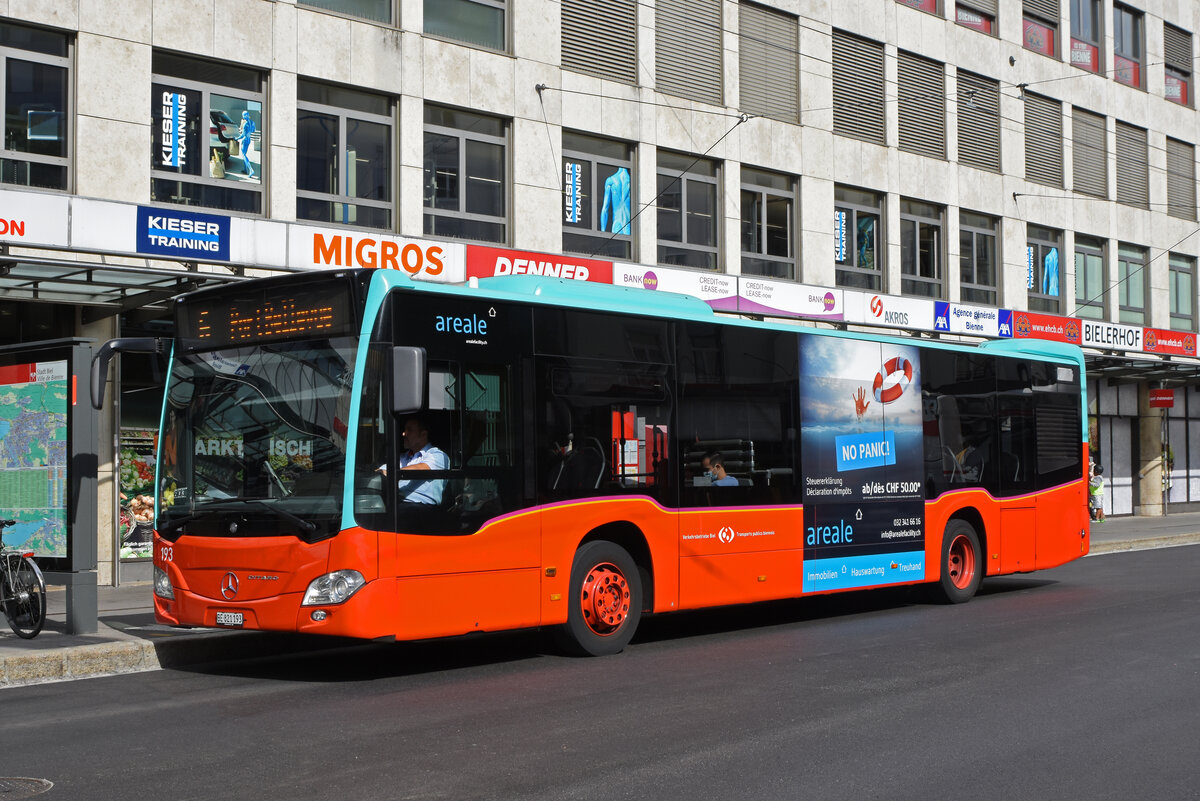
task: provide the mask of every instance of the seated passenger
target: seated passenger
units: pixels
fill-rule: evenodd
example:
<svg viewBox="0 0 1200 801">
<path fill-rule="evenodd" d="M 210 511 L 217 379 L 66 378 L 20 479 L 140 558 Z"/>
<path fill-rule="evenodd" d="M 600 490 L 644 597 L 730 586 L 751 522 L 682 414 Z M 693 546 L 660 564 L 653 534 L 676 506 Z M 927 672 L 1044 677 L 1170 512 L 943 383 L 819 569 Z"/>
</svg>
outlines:
<svg viewBox="0 0 1200 801">
<path fill-rule="evenodd" d="M 739 486 L 738 478 L 729 475 L 726 471 L 723 462 L 723 458 L 719 452 L 709 455 L 708 460 L 711 470 L 713 486 Z"/>
</svg>

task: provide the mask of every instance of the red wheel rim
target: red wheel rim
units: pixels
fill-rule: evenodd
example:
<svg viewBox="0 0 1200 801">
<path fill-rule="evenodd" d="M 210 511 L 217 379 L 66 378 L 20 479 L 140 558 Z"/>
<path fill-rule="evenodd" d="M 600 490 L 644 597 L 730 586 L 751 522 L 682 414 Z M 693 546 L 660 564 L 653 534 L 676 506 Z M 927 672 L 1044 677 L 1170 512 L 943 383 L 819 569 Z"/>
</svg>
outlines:
<svg viewBox="0 0 1200 801">
<path fill-rule="evenodd" d="M 584 578 L 581 590 L 580 601 L 583 618 L 588 627 L 598 635 L 609 635 L 619 628 L 629 615 L 631 600 L 631 594 L 628 582 L 620 569 L 611 563 L 602 563 L 592 568 Z"/>
<path fill-rule="evenodd" d="M 976 555 L 975 550 L 969 538 L 965 535 L 960 534 L 955 537 L 951 544 L 949 549 L 947 569 L 952 584 L 960 590 L 968 588 L 974 579 L 976 572 Z"/>
</svg>

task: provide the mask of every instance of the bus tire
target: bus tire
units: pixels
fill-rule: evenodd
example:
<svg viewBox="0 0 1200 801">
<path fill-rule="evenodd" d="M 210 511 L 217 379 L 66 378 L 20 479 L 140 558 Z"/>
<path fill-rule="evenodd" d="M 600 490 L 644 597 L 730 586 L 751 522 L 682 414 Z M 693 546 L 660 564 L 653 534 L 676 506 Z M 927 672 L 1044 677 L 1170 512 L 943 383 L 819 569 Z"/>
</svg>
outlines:
<svg viewBox="0 0 1200 801">
<path fill-rule="evenodd" d="M 583 656 L 601 656 L 619 653 L 629 643 L 640 621 L 643 595 L 641 577 L 636 562 L 623 548 L 609 541 L 597 540 L 585 544 L 576 552 L 572 567 L 568 600 L 568 620 L 558 631 L 560 644 L 570 653 Z"/>
<path fill-rule="evenodd" d="M 940 591 L 945 602 L 953 604 L 966 602 L 975 595 L 981 583 L 984 570 L 984 562 L 978 536 L 973 526 L 965 520 L 957 519 L 949 521 L 942 541 Z"/>
</svg>

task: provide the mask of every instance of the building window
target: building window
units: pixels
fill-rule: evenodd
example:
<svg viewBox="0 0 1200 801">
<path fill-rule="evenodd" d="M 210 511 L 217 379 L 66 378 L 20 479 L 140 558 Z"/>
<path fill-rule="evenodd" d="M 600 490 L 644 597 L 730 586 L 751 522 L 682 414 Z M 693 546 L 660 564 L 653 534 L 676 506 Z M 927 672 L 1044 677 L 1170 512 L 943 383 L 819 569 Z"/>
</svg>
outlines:
<svg viewBox="0 0 1200 801">
<path fill-rule="evenodd" d="M 902 51 L 898 55 L 898 92 L 899 146 L 902 150 L 941 159 L 945 159 L 945 81 L 943 64 Z"/>
<path fill-rule="evenodd" d="M 1001 172 L 999 82 L 966 72 L 958 71 L 958 158 L 960 163 L 996 173 Z"/>
<path fill-rule="evenodd" d="M 384 96 L 300 80 L 298 84 L 297 147 L 297 219 L 387 229 L 392 227 L 394 216 L 392 159 L 394 125 L 391 99 Z"/>
<path fill-rule="evenodd" d="M 931 14 L 940 15 L 939 0 L 897 0 L 900 4 L 908 6 Z"/>
<path fill-rule="evenodd" d="M 393 20 L 393 0 L 299 0 L 298 4 L 336 12 L 364 19 L 391 24 Z"/>
<path fill-rule="evenodd" d="M 1146 129 L 1117 121 L 1115 126 L 1116 194 L 1116 201 L 1148 209 L 1149 204 L 1148 133 Z"/>
<path fill-rule="evenodd" d="M 426 105 L 424 113 L 424 234 L 502 243 L 507 240 L 507 161 L 508 125 L 504 120 L 471 112 Z"/>
<path fill-rule="evenodd" d="M 1107 198 L 1107 141 L 1105 117 L 1077 108 L 1073 108 L 1073 173 L 1074 191 L 1102 198 Z"/>
<path fill-rule="evenodd" d="M 153 54 L 151 199 L 156 202 L 185 204 L 255 214 L 263 211 L 263 150 L 264 134 L 262 74 L 236 65 L 202 61 L 167 53 Z"/>
<path fill-rule="evenodd" d="M 657 170 L 657 210 L 658 260 L 660 264 L 718 270 L 718 222 L 717 209 L 719 166 L 713 161 L 659 150 Z"/>
<path fill-rule="evenodd" d="M 1101 65 L 1100 45 L 1102 40 L 1101 7 L 1100 0 L 1070 0 L 1071 38 L 1070 62 L 1073 65 L 1092 72 L 1099 72 Z"/>
<path fill-rule="evenodd" d="M 884 49 L 882 44 L 834 29 L 832 53 L 833 93 L 833 124 L 835 133 L 882 145 L 886 143 L 884 81 Z"/>
<path fill-rule="evenodd" d="M 1177 330 L 1196 331 L 1196 321 L 1195 308 L 1196 302 L 1195 259 L 1188 256 L 1171 253 L 1169 259 L 1170 328 Z"/>
<path fill-rule="evenodd" d="M 637 80 L 637 0 L 562 0 L 562 63 L 564 68 L 632 85 Z"/>
<path fill-rule="evenodd" d="M 1164 95 L 1167 100 L 1182 105 L 1191 107 L 1193 101 L 1190 90 L 1191 77 L 1193 73 L 1192 34 L 1164 22 L 1164 59 L 1165 63 L 1164 86 Z"/>
<path fill-rule="evenodd" d="M 631 232 L 633 181 L 632 147 L 625 143 L 578 133 L 563 131 L 563 248 L 565 252 L 626 259 L 631 258 L 632 248 Z"/>
<path fill-rule="evenodd" d="M 501 51 L 506 50 L 506 16 L 507 0 L 423 0 L 424 33 L 456 40 L 470 44 Z"/>
<path fill-rule="evenodd" d="M 1060 265 L 1063 235 L 1061 231 L 1031 224 L 1027 226 L 1026 270 L 1027 302 L 1029 311 L 1061 314 L 1063 310 L 1060 286 L 1061 276 L 1061 269 Z"/>
<path fill-rule="evenodd" d="M 836 280 L 838 286 L 864 289 L 877 292 L 883 291 L 882 252 L 883 237 L 882 228 L 884 195 L 836 185 L 835 194 L 834 225 Z"/>
<path fill-rule="evenodd" d="M 1094 319 L 1104 319 L 1106 315 L 1105 302 L 1107 291 L 1107 280 L 1103 241 L 1092 237 L 1076 236 L 1074 265 L 1075 273 L 1075 316 Z"/>
<path fill-rule="evenodd" d="M 901 199 L 900 204 L 901 271 L 901 293 L 941 299 L 944 295 L 942 262 L 943 258 L 943 208 L 919 201 Z"/>
<path fill-rule="evenodd" d="M 799 121 L 799 26 L 797 17 L 749 3 L 739 3 L 739 57 L 740 109 L 755 114 L 795 123 Z"/>
<path fill-rule="evenodd" d="M 993 217 L 962 211 L 960 215 L 960 297 L 963 302 L 997 305 L 997 238 L 998 220 Z"/>
<path fill-rule="evenodd" d="M 1114 79 L 1123 84 L 1137 88 L 1143 88 L 1144 56 L 1143 13 L 1114 2 L 1113 10 L 1114 28 Z"/>
<path fill-rule="evenodd" d="M 68 139 L 71 80 L 70 71 L 71 44 L 68 38 L 61 34 L 0 22 L 0 68 L 3 72 L 3 149 L 0 153 L 0 183 L 59 190 L 68 190 L 70 149 Z"/>
<path fill-rule="evenodd" d="M 1145 325 L 1147 320 L 1146 303 L 1148 279 L 1147 260 L 1147 249 L 1122 243 L 1118 247 L 1118 278 L 1119 322 L 1132 325 Z"/>
<path fill-rule="evenodd" d="M 723 53 L 722 4 L 719 0 L 658 0 L 655 4 L 655 72 L 657 89 L 662 92 L 714 105 L 722 105 L 724 72 L 722 59 Z"/>
<path fill-rule="evenodd" d="M 1055 58 L 1058 54 L 1059 0 L 1025 0 L 1023 7 L 1023 46 L 1027 49 Z"/>
<path fill-rule="evenodd" d="M 1063 188 L 1063 125 L 1062 106 L 1059 101 L 1029 92 L 1024 92 L 1025 169 L 1027 180 L 1059 188 Z"/>
<path fill-rule="evenodd" d="M 997 0 L 969 0 L 965 2 L 960 1 L 955 4 L 955 19 L 958 24 L 994 36 L 997 14 Z"/>
<path fill-rule="evenodd" d="M 1183 219 L 1196 220 L 1196 187 L 1195 150 L 1194 145 L 1167 137 L 1166 141 L 1167 163 L 1167 185 L 1168 215 Z"/>
<path fill-rule="evenodd" d="M 780 174 L 744 167 L 741 171 L 741 235 L 742 241 L 741 272 L 745 274 L 792 280 L 796 278 L 795 234 L 796 206 L 795 178 Z"/>
</svg>

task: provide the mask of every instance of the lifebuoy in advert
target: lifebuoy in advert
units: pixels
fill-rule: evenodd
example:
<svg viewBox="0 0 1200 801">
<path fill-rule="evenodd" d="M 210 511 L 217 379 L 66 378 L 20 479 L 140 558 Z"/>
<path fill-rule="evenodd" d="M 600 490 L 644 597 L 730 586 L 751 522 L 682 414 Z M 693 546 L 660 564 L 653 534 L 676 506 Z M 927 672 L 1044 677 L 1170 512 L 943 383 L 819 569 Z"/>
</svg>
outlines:
<svg viewBox="0 0 1200 801">
<path fill-rule="evenodd" d="M 893 402 L 899 398 L 912 381 L 913 369 L 911 362 L 902 356 L 896 356 L 886 362 L 874 378 L 873 387 L 873 393 L 876 401 L 885 404 Z"/>
</svg>

